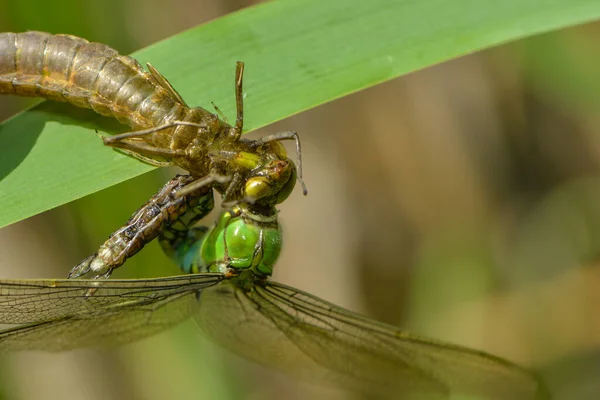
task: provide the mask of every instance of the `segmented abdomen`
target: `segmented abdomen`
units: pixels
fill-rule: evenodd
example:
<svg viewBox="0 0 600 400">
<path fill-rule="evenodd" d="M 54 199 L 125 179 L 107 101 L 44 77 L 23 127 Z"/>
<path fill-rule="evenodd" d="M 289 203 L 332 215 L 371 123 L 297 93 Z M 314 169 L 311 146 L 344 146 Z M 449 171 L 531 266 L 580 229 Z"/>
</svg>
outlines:
<svg viewBox="0 0 600 400">
<path fill-rule="evenodd" d="M 123 123 L 130 125 L 134 130 L 159 126 L 174 120 L 186 120 L 194 122 L 202 118 L 197 109 L 191 109 L 181 102 L 170 92 L 163 87 L 133 58 L 119 55 L 116 50 L 99 43 L 91 43 L 84 39 L 68 35 L 54 35 L 42 32 L 26 32 L 24 33 L 0 33 L 0 94 L 10 94 L 40 97 L 56 101 L 68 102 L 81 107 L 90 108 L 102 115 L 114 117 Z M 184 147 L 192 138 L 193 132 L 176 132 L 184 135 L 175 140 L 173 129 L 147 140 L 166 147 Z"/>
</svg>

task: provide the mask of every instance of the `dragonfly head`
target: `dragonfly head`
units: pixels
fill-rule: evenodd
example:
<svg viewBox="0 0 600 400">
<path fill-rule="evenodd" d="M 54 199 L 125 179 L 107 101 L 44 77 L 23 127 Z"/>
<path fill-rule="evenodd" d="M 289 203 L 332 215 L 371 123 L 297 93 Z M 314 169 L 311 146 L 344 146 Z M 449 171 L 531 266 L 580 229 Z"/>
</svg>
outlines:
<svg viewBox="0 0 600 400">
<path fill-rule="evenodd" d="M 293 162 L 288 159 L 283 160 L 276 160 L 270 161 L 263 166 L 252 171 L 250 176 L 246 180 L 243 190 L 243 196 L 246 202 L 270 205 L 278 204 L 286 200 L 294 189 L 297 176 L 296 168 Z"/>
<path fill-rule="evenodd" d="M 295 183 L 299 176 L 296 166 L 292 160 L 288 158 L 284 146 L 278 141 L 271 141 L 252 148 L 253 151 L 241 151 L 235 154 L 231 161 L 245 170 L 243 183 L 241 189 L 241 197 L 245 203 L 273 206 L 280 203 L 287 199 L 295 187 Z M 253 142 L 251 146 L 257 143 Z"/>
</svg>

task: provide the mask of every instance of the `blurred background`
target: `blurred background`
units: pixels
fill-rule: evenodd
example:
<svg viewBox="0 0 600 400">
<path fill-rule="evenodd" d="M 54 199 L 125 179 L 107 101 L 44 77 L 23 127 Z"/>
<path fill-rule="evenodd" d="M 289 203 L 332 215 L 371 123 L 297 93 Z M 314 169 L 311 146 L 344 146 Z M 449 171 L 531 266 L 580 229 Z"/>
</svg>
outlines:
<svg viewBox="0 0 600 400">
<path fill-rule="evenodd" d="M 286 242 L 274 279 L 369 316 L 435 338 L 481 349 L 539 370 L 558 399 L 597 399 L 600 393 L 600 125 L 597 109 L 600 104 L 600 24 L 591 24 L 522 41 L 448 62 L 338 100 L 252 133 L 253 137 L 288 129 L 301 132 L 308 197 L 297 191 L 280 207 Z M 349 394 L 313 387 L 241 359 L 206 342 L 191 321 L 162 334 L 118 349 L 77 351 L 61 354 L 4 354 L 0 356 L 0 399 L 257 399 L 352 398 Z M 0 230 L 0 277 L 5 278 L 65 277 L 72 266 L 92 252 L 176 171 L 160 170 Z M 245 0 L 92 0 L 85 2 L 28 0 L 1 0 L 0 5 L 0 31 L 38 30 L 71 34 L 106 43 L 126 54 L 183 30 L 257 2 Z M 154 242 L 114 275 L 118 277 L 166 276 L 180 273 Z M 32 102 L 26 99 L 0 97 L 0 119 L 6 119 Z"/>
</svg>

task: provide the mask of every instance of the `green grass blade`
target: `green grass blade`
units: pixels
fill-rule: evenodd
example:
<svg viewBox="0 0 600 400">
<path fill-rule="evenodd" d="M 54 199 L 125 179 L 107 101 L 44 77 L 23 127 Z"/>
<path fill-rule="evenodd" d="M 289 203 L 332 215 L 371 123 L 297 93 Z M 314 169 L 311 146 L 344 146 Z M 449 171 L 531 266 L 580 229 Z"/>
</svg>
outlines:
<svg viewBox="0 0 600 400">
<path fill-rule="evenodd" d="M 507 0 L 492 2 L 473 0 L 379 0 L 362 1 L 340 0 L 278 0 L 247 9 L 184 32 L 134 54 L 142 62 L 149 61 L 171 81 L 190 105 L 209 107 L 212 100 L 228 115 L 234 116 L 233 78 L 235 60 L 246 61 L 246 129 L 254 129 L 331 100 L 419 69 L 472 52 L 539 33 L 594 20 L 600 16 L 600 2 L 593 0 Z M 151 168 L 102 146 L 93 128 L 112 133 L 126 131 L 124 127 L 86 111 L 62 104 L 42 104 L 0 125 L 0 227 L 68 202 L 146 172 Z"/>
</svg>

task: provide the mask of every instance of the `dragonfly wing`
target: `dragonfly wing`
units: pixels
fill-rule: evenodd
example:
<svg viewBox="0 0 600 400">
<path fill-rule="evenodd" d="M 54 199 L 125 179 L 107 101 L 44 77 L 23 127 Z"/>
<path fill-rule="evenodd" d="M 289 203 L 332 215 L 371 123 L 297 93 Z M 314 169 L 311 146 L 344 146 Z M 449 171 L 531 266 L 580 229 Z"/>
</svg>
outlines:
<svg viewBox="0 0 600 400">
<path fill-rule="evenodd" d="M 545 391 L 533 375 L 517 366 L 496 357 L 470 349 L 420 338 L 346 310 L 299 290 L 273 282 L 255 286 L 251 291 L 244 291 L 228 281 L 223 284 L 202 292 L 200 296 L 200 305 L 196 319 L 203 331 L 214 340 L 232 351 L 264 364 L 288 371 L 305 378 L 369 393 L 400 398 L 446 399 L 452 394 L 465 394 L 491 400 L 528 400 L 545 398 Z"/>
<path fill-rule="evenodd" d="M 195 274 L 166 278 L 143 280 L 30 280 L 18 281 L 8 280 L 0 281 L 0 323 L 25 323 L 23 325 L 0 332 L 0 351 L 11 350 L 35 350 L 60 351 L 83 347 L 92 347 L 118 345 L 141 339 L 166 329 L 190 317 L 197 309 L 198 292 L 223 280 L 222 274 Z"/>
<path fill-rule="evenodd" d="M 260 363 L 291 373 L 299 378 L 327 385 L 370 393 L 381 394 L 379 384 L 392 374 L 384 369 L 384 376 L 378 376 L 378 371 L 369 370 L 375 366 L 379 368 L 394 368 L 397 374 L 393 378 L 407 383 L 394 388 L 395 394 L 404 399 L 407 394 L 427 393 L 427 400 L 447 399 L 448 392 L 437 380 L 405 365 L 403 360 L 395 360 L 387 351 L 377 360 L 370 358 L 380 356 L 380 352 L 369 353 L 362 350 L 361 338 L 346 340 L 335 334 L 323 334 L 320 321 L 308 322 L 308 314 L 294 309 L 269 293 L 271 289 L 278 286 L 257 287 L 251 292 L 244 292 L 229 280 L 218 286 L 202 292 L 200 296 L 200 307 L 195 317 L 201 330 L 212 340 L 231 351 Z"/>
</svg>

